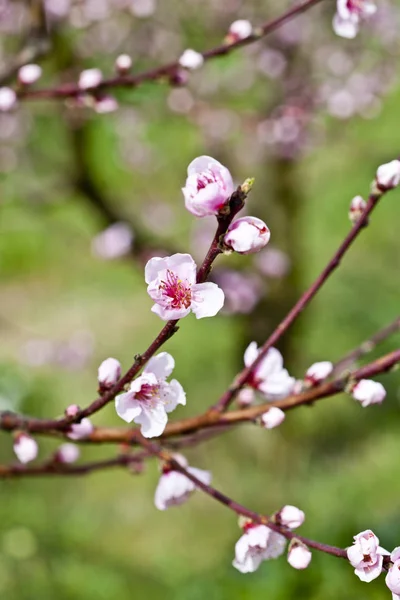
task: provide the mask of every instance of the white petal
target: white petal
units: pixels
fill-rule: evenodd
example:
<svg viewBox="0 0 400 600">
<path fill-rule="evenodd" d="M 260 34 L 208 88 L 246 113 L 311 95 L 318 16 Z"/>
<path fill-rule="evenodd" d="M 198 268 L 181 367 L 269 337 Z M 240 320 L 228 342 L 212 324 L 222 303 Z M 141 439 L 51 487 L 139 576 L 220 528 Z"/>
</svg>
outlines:
<svg viewBox="0 0 400 600">
<path fill-rule="evenodd" d="M 141 413 L 135 418 L 135 422 L 141 425 L 141 432 L 144 437 L 149 438 L 160 436 L 163 432 L 167 423 L 168 419 L 163 403 L 153 399 L 153 404 L 151 408 L 146 407 L 143 403 Z"/>
<path fill-rule="evenodd" d="M 189 467 L 187 468 L 188 472 L 189 472 L 203 483 L 207 485 L 211 484 L 212 477 L 211 472 L 207 471 L 193 467 Z"/>
<path fill-rule="evenodd" d="M 246 349 L 244 355 L 244 363 L 246 367 L 249 367 L 255 361 L 258 356 L 259 352 L 256 341 L 252 341 Z"/>
<path fill-rule="evenodd" d="M 184 502 L 188 498 L 189 494 L 193 491 L 194 487 L 193 483 L 180 473 L 172 471 L 161 476 L 156 490 L 154 499 L 156 507 L 160 510 L 164 510 L 173 505 L 178 505 Z"/>
<path fill-rule="evenodd" d="M 203 156 L 198 157 L 192 161 L 189 165 L 187 170 L 188 176 L 194 174 L 201 173 L 214 166 L 220 169 L 226 169 L 223 165 L 213 158 L 204 154 Z"/>
<path fill-rule="evenodd" d="M 157 355 L 152 357 L 148 362 L 143 372 L 149 372 L 154 373 L 157 379 L 165 379 L 170 376 L 175 366 L 175 362 L 173 357 L 169 353 L 165 352 L 162 352 Z"/>
<path fill-rule="evenodd" d="M 142 407 L 140 403 L 135 399 L 132 392 L 128 392 L 115 397 L 115 406 L 118 416 L 124 420 L 129 423 L 133 421 L 142 411 Z"/>
<path fill-rule="evenodd" d="M 181 385 L 178 381 L 174 379 L 167 383 L 163 387 L 163 400 L 165 405 L 165 409 L 167 413 L 172 412 L 176 408 L 178 404 L 186 405 L 186 395 Z"/>
<path fill-rule="evenodd" d="M 358 21 L 351 18 L 347 19 L 342 19 L 337 13 L 333 20 L 333 28 L 336 34 L 342 37 L 349 39 L 354 39 L 358 33 L 359 25 Z"/>
<path fill-rule="evenodd" d="M 280 372 L 272 373 L 265 381 L 261 381 L 258 386 L 259 391 L 266 396 L 270 396 L 275 398 L 284 397 L 290 394 L 293 390 L 295 383 L 295 378 L 290 377 L 286 369 L 282 369 Z"/>
<path fill-rule="evenodd" d="M 241 563 L 236 559 L 232 562 L 233 566 L 242 573 L 246 573 L 255 572 L 258 568 L 262 561 L 262 557 L 260 554 L 252 555 L 248 554 Z"/>
<path fill-rule="evenodd" d="M 190 308 L 174 309 L 164 308 L 158 304 L 154 304 L 151 311 L 159 316 L 162 320 L 166 321 L 171 320 L 178 320 L 187 316 L 190 312 Z"/>
<path fill-rule="evenodd" d="M 197 319 L 215 316 L 224 305 L 224 292 L 216 284 L 209 282 L 193 285 L 194 298 L 191 307 Z"/>
<path fill-rule="evenodd" d="M 283 368 L 283 358 L 281 353 L 276 348 L 272 347 L 268 351 L 267 353 L 256 368 L 257 378 L 263 379 L 271 376 L 272 374 L 281 372 Z"/>
</svg>

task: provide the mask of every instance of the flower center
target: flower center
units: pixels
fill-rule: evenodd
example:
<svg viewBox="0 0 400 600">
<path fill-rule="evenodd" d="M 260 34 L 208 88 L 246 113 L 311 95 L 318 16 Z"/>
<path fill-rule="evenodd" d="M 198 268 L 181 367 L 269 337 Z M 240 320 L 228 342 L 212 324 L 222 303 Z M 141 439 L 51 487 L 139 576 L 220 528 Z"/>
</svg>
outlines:
<svg viewBox="0 0 400 600">
<path fill-rule="evenodd" d="M 356 14 L 362 15 L 364 11 L 364 5 L 365 1 L 363 0 L 347 0 L 347 9 L 351 12 L 358 13 Z"/>
<path fill-rule="evenodd" d="M 141 387 L 140 391 L 135 394 L 136 399 L 140 401 L 151 401 L 154 397 L 159 395 L 160 387 L 158 384 L 150 384 L 144 383 Z"/>
<path fill-rule="evenodd" d="M 161 282 L 159 288 L 162 292 L 162 294 L 171 308 L 178 309 L 183 307 L 188 308 L 190 307 L 192 299 L 191 289 L 187 282 L 183 282 L 177 275 L 170 270 L 167 269 L 166 280 Z"/>
<path fill-rule="evenodd" d="M 204 189 L 208 184 L 215 183 L 215 179 L 212 174 L 211 172 L 204 172 L 200 174 L 197 180 L 197 190 Z"/>
</svg>

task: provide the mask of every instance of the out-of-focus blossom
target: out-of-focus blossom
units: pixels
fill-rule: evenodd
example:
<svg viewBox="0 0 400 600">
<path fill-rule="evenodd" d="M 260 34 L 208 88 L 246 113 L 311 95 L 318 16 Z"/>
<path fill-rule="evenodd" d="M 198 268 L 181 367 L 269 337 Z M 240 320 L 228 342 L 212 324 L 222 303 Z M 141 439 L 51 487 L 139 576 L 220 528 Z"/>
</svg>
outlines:
<svg viewBox="0 0 400 600">
<path fill-rule="evenodd" d="M 45 0 L 44 3 L 47 15 L 51 17 L 56 20 L 62 19 L 62 18 L 66 17 L 70 10 L 71 6 L 71 0 Z"/>
<path fill-rule="evenodd" d="M 107 114 L 115 111 L 118 109 L 119 105 L 117 101 L 114 97 L 110 96 L 103 96 L 103 97 L 96 99 L 93 106 L 94 110 L 99 114 Z"/>
<path fill-rule="evenodd" d="M 244 533 L 235 545 L 235 558 L 233 562 L 234 567 L 243 573 L 256 572 L 262 561 L 278 557 L 283 554 L 286 544 L 285 538 L 281 535 L 273 531 L 264 525 L 260 525 L 247 521 L 243 527 Z"/>
<path fill-rule="evenodd" d="M 233 43 L 240 40 L 244 39 L 248 37 L 253 33 L 253 29 L 252 25 L 249 20 L 241 19 L 235 21 L 231 24 L 229 28 L 228 35 L 226 38 L 226 43 Z"/>
<path fill-rule="evenodd" d="M 271 407 L 268 411 L 261 415 L 261 422 L 263 426 L 267 429 L 271 429 L 276 427 L 280 425 L 284 421 L 286 416 L 284 412 L 277 407 Z"/>
<path fill-rule="evenodd" d="M 255 258 L 255 263 L 260 272 L 264 275 L 271 278 L 281 278 L 287 275 L 290 269 L 290 261 L 288 255 L 282 251 L 276 248 L 268 248 L 260 252 Z"/>
<path fill-rule="evenodd" d="M 33 438 L 28 435 L 24 433 L 17 433 L 14 440 L 13 448 L 16 455 L 18 459 L 21 463 L 25 464 L 32 461 L 37 457 L 38 451 L 38 444 Z"/>
<path fill-rule="evenodd" d="M 165 381 L 171 374 L 175 365 L 173 357 L 164 351 L 151 358 L 144 369 L 143 374 L 136 378 L 130 385 L 129 391 L 116 397 L 115 404 L 117 414 L 128 423 L 133 421 L 141 425 L 141 434 L 147 438 L 156 437 L 162 434 L 168 421 L 167 414 L 175 409 L 178 404 L 186 405 L 186 395 L 180 383 L 174 379 L 169 382 Z"/>
<path fill-rule="evenodd" d="M 186 208 L 194 215 L 200 217 L 217 214 L 223 208 L 234 191 L 234 186 L 231 174 L 227 168 L 214 159 L 208 156 L 202 156 L 193 160 L 188 167 L 187 171 L 188 175 L 185 186 L 182 190 L 184 195 Z"/>
<path fill-rule="evenodd" d="M 302 543 L 294 539 L 290 545 L 287 559 L 289 563 L 293 568 L 298 569 L 304 569 L 308 567 L 310 563 L 312 556 L 311 551 Z"/>
<path fill-rule="evenodd" d="M 17 101 L 17 97 L 15 91 L 8 87 L 0 87 L 0 112 L 5 112 L 10 110 L 16 106 Z"/>
<path fill-rule="evenodd" d="M 95 237 L 92 242 L 92 252 L 99 257 L 108 260 L 118 258 L 128 254 L 131 250 L 134 239 L 134 234 L 130 226 L 126 223 L 122 222 L 118 222 L 110 226 Z"/>
<path fill-rule="evenodd" d="M 396 547 L 392 552 L 390 556 L 390 559 L 393 563 L 390 567 L 386 576 L 385 581 L 387 586 L 393 594 L 393 600 L 397 600 L 400 596 L 400 547 Z"/>
<path fill-rule="evenodd" d="M 117 359 L 110 357 L 103 361 L 99 367 L 98 372 L 98 381 L 101 387 L 105 389 L 112 387 L 119 379 L 121 375 L 121 364 Z"/>
<path fill-rule="evenodd" d="M 320 361 L 322 362 L 317 362 L 311 365 L 306 372 L 305 381 L 310 385 L 315 385 L 326 378 L 332 373 L 333 369 L 333 364 L 329 361 Z"/>
<path fill-rule="evenodd" d="M 377 9 L 375 3 L 370 0 L 337 0 L 337 9 L 333 21 L 333 28 L 336 34 L 342 37 L 351 39 L 355 38 L 358 32 L 361 20 L 367 18 L 375 13 Z"/>
<path fill-rule="evenodd" d="M 354 536 L 354 544 L 347 549 L 347 558 L 355 569 L 355 573 L 361 581 L 369 582 L 379 576 L 382 570 L 383 560 L 383 556 L 389 553 L 379 546 L 379 540 L 375 534 L 370 530 L 366 530 Z"/>
<path fill-rule="evenodd" d="M 235 251 L 241 254 L 249 254 L 259 252 L 262 248 L 266 246 L 270 238 L 270 232 L 267 226 L 262 220 L 255 217 L 246 216 L 238 219 L 230 225 L 224 238 L 224 244 L 227 248 Z"/>
<path fill-rule="evenodd" d="M 132 66 L 132 58 L 127 54 L 121 54 L 116 58 L 115 63 L 115 68 L 118 73 L 122 75 L 128 73 L 130 70 Z"/>
<path fill-rule="evenodd" d="M 363 407 L 368 406 L 372 404 L 378 404 L 382 403 L 386 396 L 386 391 L 384 387 L 381 383 L 370 380 L 362 379 L 353 387 L 351 392 L 354 399 L 360 402 Z"/>
<path fill-rule="evenodd" d="M 40 66 L 36 64 L 28 64 L 21 67 L 18 72 L 18 79 L 21 84 L 26 86 L 31 85 L 37 81 L 42 75 L 42 70 Z"/>
<path fill-rule="evenodd" d="M 156 508 L 160 510 L 165 510 L 170 507 L 182 504 L 187 500 L 196 488 L 195 484 L 183 474 L 173 470 L 167 465 L 163 467 L 161 476 L 156 489 L 154 500 Z M 181 455 L 174 455 L 175 460 L 181 464 L 187 471 L 208 486 L 211 482 L 212 477 L 210 472 L 200 469 L 188 466 L 187 460 Z"/>
<path fill-rule="evenodd" d="M 199 68 L 203 65 L 204 61 L 202 54 L 192 49 L 186 49 L 180 57 L 178 62 L 181 67 L 191 70 L 195 70 Z"/>
<path fill-rule="evenodd" d="M 278 525 L 282 525 L 291 529 L 297 528 L 303 524 L 305 519 L 305 515 L 303 511 L 296 507 L 291 505 L 285 505 L 275 516 L 275 520 Z"/>
<path fill-rule="evenodd" d="M 270 48 L 266 48 L 268 49 L 263 50 L 259 56 L 257 65 L 259 70 L 267 76 L 272 79 L 276 79 L 283 75 L 287 65 L 287 61 L 283 53 L 278 50 Z"/>
<path fill-rule="evenodd" d="M 394 188 L 398 186 L 400 182 L 400 161 L 396 159 L 388 163 L 382 165 L 378 168 L 376 176 L 376 180 L 378 187 L 384 190 L 389 190 Z"/>
<path fill-rule="evenodd" d="M 76 444 L 66 443 L 60 446 L 57 451 L 55 457 L 58 462 L 65 464 L 69 464 L 73 463 L 77 461 L 80 455 L 80 449 Z"/>
<path fill-rule="evenodd" d="M 248 387 L 245 387 L 240 390 L 236 397 L 236 401 L 239 406 L 239 407 L 244 408 L 249 406 L 254 402 L 255 396 L 255 392 L 252 388 Z"/>
<path fill-rule="evenodd" d="M 90 418 L 83 418 L 79 423 L 75 423 L 71 425 L 69 430 L 67 434 L 67 437 L 73 440 L 77 440 L 84 439 L 90 436 L 94 429 L 93 425 L 89 419 Z"/>
<path fill-rule="evenodd" d="M 149 260 L 145 268 L 145 280 L 148 285 L 147 291 L 155 303 L 151 310 L 164 320 L 184 318 L 191 310 L 199 318 L 215 316 L 224 305 L 224 292 L 214 283 L 208 282 L 196 284 L 196 265 L 192 257 L 188 254 L 178 254 L 164 258 L 155 257 Z"/>
<path fill-rule="evenodd" d="M 65 416 L 68 417 L 72 417 L 76 416 L 80 409 L 80 408 L 78 405 L 74 404 L 70 405 L 65 409 Z"/>
<path fill-rule="evenodd" d="M 155 12 L 156 8 L 156 0 L 130 0 L 130 9 L 133 15 L 139 18 L 147 18 L 151 16 Z"/>
<path fill-rule="evenodd" d="M 367 205 L 365 201 L 362 196 L 358 195 L 351 200 L 349 212 L 349 219 L 354 225 L 359 219 L 363 213 Z"/>
<path fill-rule="evenodd" d="M 280 352 L 275 348 L 270 348 L 266 354 L 253 370 L 248 384 L 266 396 L 274 398 L 284 397 L 292 392 L 295 383 L 295 379 L 289 375 L 288 371 L 283 368 L 283 358 Z M 244 357 L 244 362 L 246 367 L 250 367 L 259 355 L 260 351 L 257 347 L 256 342 L 251 342 L 245 352 Z"/>
<path fill-rule="evenodd" d="M 220 286 L 224 293 L 225 297 L 225 301 L 223 309 L 223 314 L 250 314 L 266 291 L 266 287 L 258 275 L 254 273 L 247 273 L 244 271 L 239 271 L 228 269 L 216 270 L 213 275 L 214 281 Z"/>
<path fill-rule="evenodd" d="M 103 76 L 101 70 L 97 68 L 90 68 L 92 69 L 87 69 L 81 72 L 79 76 L 78 85 L 80 89 L 85 90 L 96 87 L 102 82 Z"/>
</svg>

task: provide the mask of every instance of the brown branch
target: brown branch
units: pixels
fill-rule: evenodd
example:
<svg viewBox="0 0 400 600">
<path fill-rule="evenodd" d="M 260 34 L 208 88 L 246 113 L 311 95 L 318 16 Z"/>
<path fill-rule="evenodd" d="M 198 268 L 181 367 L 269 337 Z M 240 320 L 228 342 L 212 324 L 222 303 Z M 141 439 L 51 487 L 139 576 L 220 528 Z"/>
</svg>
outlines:
<svg viewBox="0 0 400 600">
<path fill-rule="evenodd" d="M 229 44 L 225 43 L 202 53 L 202 55 L 205 61 L 221 56 L 227 55 L 234 50 L 257 41 L 276 30 L 293 18 L 322 1 L 320 0 L 306 0 L 288 10 L 280 16 L 267 22 L 259 28 L 256 28 L 253 34 L 246 38 Z M 111 78 L 103 80 L 99 85 L 90 89 L 88 92 L 94 94 L 110 88 L 126 87 L 136 88 L 145 82 L 163 79 L 173 80 L 174 77 L 181 68 L 178 60 L 132 76 L 126 75 L 121 75 Z M 61 99 L 79 96 L 83 92 L 76 83 L 68 83 L 55 88 L 47 89 L 24 90 L 19 93 L 20 99 Z"/>
<path fill-rule="evenodd" d="M 217 403 L 210 408 L 210 412 L 222 412 L 227 409 L 239 391 L 249 380 L 255 367 L 261 362 L 269 350 L 289 328 L 297 318 L 319 291 L 332 273 L 336 270 L 345 254 L 362 229 L 367 225 L 369 216 L 376 206 L 382 195 L 382 192 L 370 194 L 367 205 L 360 219 L 355 223 L 346 237 L 328 264 L 310 287 L 306 291 L 287 315 L 276 328 L 260 349 L 257 359 L 248 367 L 243 369 L 235 379 L 233 383 L 228 389 L 220 398 Z"/>
</svg>

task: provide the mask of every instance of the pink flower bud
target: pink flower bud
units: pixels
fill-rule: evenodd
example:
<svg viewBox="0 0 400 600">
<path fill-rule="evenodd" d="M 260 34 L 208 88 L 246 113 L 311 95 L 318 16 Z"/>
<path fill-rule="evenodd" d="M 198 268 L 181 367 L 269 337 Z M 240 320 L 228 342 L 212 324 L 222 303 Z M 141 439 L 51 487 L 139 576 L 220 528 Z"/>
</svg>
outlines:
<svg viewBox="0 0 400 600">
<path fill-rule="evenodd" d="M 99 114 L 107 114 L 115 111 L 118 109 L 119 105 L 117 101 L 114 97 L 110 96 L 104 96 L 101 98 L 95 100 L 94 106 L 94 110 Z"/>
<path fill-rule="evenodd" d="M 396 547 L 391 554 L 391 560 L 393 564 L 389 569 L 387 574 L 385 580 L 387 586 L 394 595 L 400 595 L 400 547 Z"/>
<path fill-rule="evenodd" d="M 296 507 L 291 505 L 285 505 L 276 515 L 276 522 L 281 525 L 294 529 L 302 525 L 305 519 L 305 515 L 303 511 Z"/>
<path fill-rule="evenodd" d="M 33 460 L 37 457 L 38 451 L 38 445 L 36 441 L 25 433 L 20 433 L 15 436 L 13 448 L 15 453 L 17 457 L 20 462 L 25 464 Z"/>
<path fill-rule="evenodd" d="M 388 554 L 384 549 L 379 546 L 379 540 L 375 534 L 370 530 L 366 530 L 354 536 L 354 544 L 347 549 L 347 557 L 352 566 L 355 567 L 355 574 L 362 581 L 369 582 L 378 577 L 382 571 L 383 561 L 383 555 Z"/>
<path fill-rule="evenodd" d="M 197 52 L 192 49 L 186 49 L 178 60 L 180 66 L 190 70 L 194 70 L 199 68 L 203 65 L 204 61 L 202 54 Z"/>
<path fill-rule="evenodd" d="M 87 90 L 88 89 L 97 87 L 101 83 L 103 76 L 101 70 L 97 68 L 91 68 L 93 69 L 88 69 L 81 72 L 79 77 L 78 84 L 79 88 L 83 90 Z"/>
<path fill-rule="evenodd" d="M 253 30 L 251 23 L 247 20 L 240 19 L 242 20 L 237 20 L 232 23 L 229 28 L 229 40 L 232 44 L 232 42 L 244 39 L 248 37 L 252 34 Z"/>
<path fill-rule="evenodd" d="M 354 224 L 358 221 L 365 209 L 367 205 L 364 199 L 360 196 L 355 196 L 350 203 L 349 216 L 350 221 Z"/>
<path fill-rule="evenodd" d="M 400 161 L 396 159 L 388 163 L 382 165 L 378 168 L 376 176 L 376 180 L 378 187 L 384 190 L 389 190 L 394 188 L 399 185 L 400 181 Z"/>
<path fill-rule="evenodd" d="M 208 156 L 202 156 L 193 160 L 188 167 L 187 171 L 188 175 L 185 186 L 182 190 L 184 195 L 186 208 L 193 214 L 199 217 L 203 217 L 211 215 L 217 215 L 227 202 L 234 191 L 234 184 L 229 170 L 216 160 Z"/>
<path fill-rule="evenodd" d="M 255 393 L 253 389 L 249 387 L 248 387 L 241 389 L 237 396 L 237 403 L 238 403 L 240 407 L 245 407 L 250 406 L 253 402 L 255 397 Z"/>
<path fill-rule="evenodd" d="M 312 556 L 311 551 L 303 544 L 294 539 L 291 543 L 289 548 L 288 557 L 288 561 L 291 566 L 296 569 L 303 569 L 307 568 L 310 563 Z"/>
<path fill-rule="evenodd" d="M 98 380 L 101 387 L 105 388 L 109 388 L 113 386 L 119 379 L 121 375 L 121 365 L 119 361 L 114 358 L 110 357 L 102 362 L 98 370 Z"/>
<path fill-rule="evenodd" d="M 229 227 L 224 239 L 224 244 L 229 248 L 241 254 L 248 254 L 255 253 L 262 249 L 268 242 L 270 238 L 270 232 L 267 226 L 262 220 L 255 217 L 242 217 L 233 222 Z"/>
<path fill-rule="evenodd" d="M 328 361 L 322 361 L 313 364 L 309 368 L 306 373 L 305 379 L 309 384 L 314 385 L 318 384 L 319 382 L 323 380 L 331 374 L 333 370 L 333 364 Z"/>
<path fill-rule="evenodd" d="M 372 380 L 368 380 L 362 379 L 354 386 L 352 390 L 352 394 L 353 398 L 359 401 L 363 407 L 368 406 L 372 404 L 378 404 L 382 403 L 386 395 L 386 391 L 382 384 L 378 382 Z"/>
<path fill-rule="evenodd" d="M 80 423 L 72 424 L 68 433 L 67 432 L 67 437 L 73 440 L 78 440 L 88 438 L 92 432 L 94 428 L 91 422 L 88 418 L 83 418 Z"/>
<path fill-rule="evenodd" d="M 17 97 L 15 91 L 8 87 L 0 87 L 0 112 L 5 112 L 10 110 L 16 105 L 17 101 Z"/>
<path fill-rule="evenodd" d="M 40 66 L 36 64 L 27 64 L 20 68 L 18 72 L 18 79 L 21 84 L 26 86 L 31 85 L 37 81 L 42 75 L 42 70 Z"/>
<path fill-rule="evenodd" d="M 270 429 L 274 428 L 280 425 L 285 419 L 285 414 L 282 410 L 277 407 L 271 407 L 268 411 L 261 416 L 261 423 L 265 428 Z"/>
<path fill-rule="evenodd" d="M 56 456 L 56 460 L 64 464 L 70 464 L 75 462 L 79 458 L 80 454 L 79 448 L 76 444 L 66 443 L 60 446 L 57 451 Z"/>
<path fill-rule="evenodd" d="M 78 413 L 80 409 L 78 405 L 74 404 L 72 405 L 70 405 L 66 408 L 65 413 L 66 417 L 75 417 L 77 413 Z"/>
<path fill-rule="evenodd" d="M 132 58 L 127 54 L 122 54 L 117 57 L 117 58 L 115 62 L 115 68 L 118 73 L 122 75 L 128 73 L 132 66 Z"/>
</svg>

